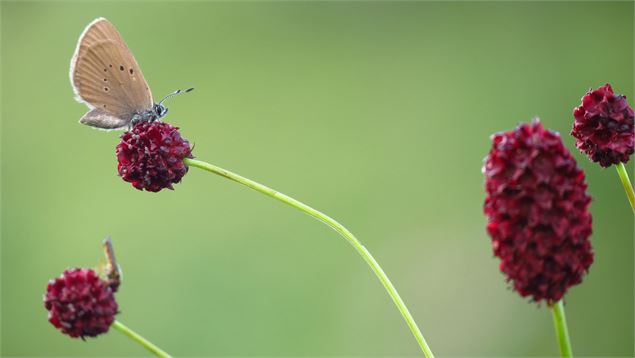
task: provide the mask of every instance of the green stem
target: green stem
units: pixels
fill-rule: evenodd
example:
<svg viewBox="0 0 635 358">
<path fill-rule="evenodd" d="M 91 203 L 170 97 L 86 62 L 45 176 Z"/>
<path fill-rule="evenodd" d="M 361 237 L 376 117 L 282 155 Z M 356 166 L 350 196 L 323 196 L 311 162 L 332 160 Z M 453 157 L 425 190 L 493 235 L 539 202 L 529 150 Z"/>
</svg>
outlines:
<svg viewBox="0 0 635 358">
<path fill-rule="evenodd" d="M 620 163 L 615 166 L 627 196 L 632 209 L 635 214 L 635 193 L 629 179 L 628 173 L 626 169 L 624 164 L 620 162 Z"/>
<path fill-rule="evenodd" d="M 208 163 L 198 160 L 186 158 L 183 162 L 187 165 L 199 168 L 213 173 L 239 183 L 273 198 L 293 207 L 311 216 L 329 226 L 337 232 L 352 245 L 374 272 L 399 310 L 426 357 L 430 358 L 434 357 L 414 319 L 395 288 L 383 270 L 371 254 L 349 230 L 332 218 L 321 212 L 297 200 L 261 184 L 224 169 Z"/>
<path fill-rule="evenodd" d="M 565 314 L 564 308 L 562 299 L 551 307 L 552 309 L 554 323 L 556 334 L 558 341 L 560 352 L 560 357 L 573 357 L 571 345 L 569 337 Z"/>
<path fill-rule="evenodd" d="M 129 338 L 136 342 L 145 348 L 156 356 L 162 358 L 172 358 L 170 355 L 132 330 L 118 321 L 114 321 L 111 327 L 118 330 Z"/>
</svg>

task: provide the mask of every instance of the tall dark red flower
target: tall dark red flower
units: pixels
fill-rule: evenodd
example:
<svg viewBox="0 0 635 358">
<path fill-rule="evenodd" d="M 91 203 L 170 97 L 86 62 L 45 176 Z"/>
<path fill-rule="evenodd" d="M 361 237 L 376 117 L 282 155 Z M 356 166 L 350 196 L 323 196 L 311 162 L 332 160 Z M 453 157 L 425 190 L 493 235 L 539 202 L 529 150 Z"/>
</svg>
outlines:
<svg viewBox="0 0 635 358">
<path fill-rule="evenodd" d="M 635 119 L 633 110 L 628 104 L 624 95 L 615 95 L 610 85 L 607 84 L 597 89 L 588 91 L 582 99 L 581 105 L 573 110 L 575 120 L 571 134 L 576 138 L 576 146 L 592 160 L 605 167 L 622 162 L 626 163 L 635 150 Z"/>
<path fill-rule="evenodd" d="M 49 322 L 64 333 L 72 337 L 94 337 L 108 331 L 115 318 L 118 308 L 112 291 L 108 282 L 100 278 L 95 271 L 88 269 L 75 268 L 65 270 L 59 278 L 49 281 L 44 299 L 45 308 L 49 311 Z"/>
<path fill-rule="evenodd" d="M 135 124 L 131 130 L 124 133 L 121 137 L 121 142 L 117 145 L 116 150 L 118 161 L 118 171 L 123 180 L 130 182 L 136 189 L 157 192 L 165 188 L 173 189 L 172 184 L 178 183 L 187 172 L 188 168 L 183 162 L 184 158 L 191 157 L 191 149 L 188 141 L 181 137 L 177 127 L 173 127 L 168 123 L 157 121 L 152 122 L 145 121 Z"/>
<path fill-rule="evenodd" d="M 560 300 L 570 287 L 581 282 L 593 261 L 593 254 L 589 237 L 592 231 L 592 218 L 588 209 L 591 199 L 586 190 L 585 175 L 563 144 L 559 134 L 545 129 L 537 118 L 530 124 L 521 124 L 515 130 L 492 135 L 493 145 L 483 167 L 487 195 L 484 207 L 484 211 L 488 218 L 487 230 L 492 240 L 494 255 L 501 259 L 500 269 L 513 284 L 514 289 L 523 297 L 530 296 L 536 301 L 546 300 L 549 304 Z"/>
</svg>

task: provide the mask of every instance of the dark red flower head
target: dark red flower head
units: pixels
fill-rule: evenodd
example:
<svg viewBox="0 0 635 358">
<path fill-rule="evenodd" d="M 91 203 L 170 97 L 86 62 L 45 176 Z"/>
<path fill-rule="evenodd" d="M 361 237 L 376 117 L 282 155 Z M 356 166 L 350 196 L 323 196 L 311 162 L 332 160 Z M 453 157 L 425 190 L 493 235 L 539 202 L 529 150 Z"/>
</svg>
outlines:
<svg viewBox="0 0 635 358">
<path fill-rule="evenodd" d="M 571 134 L 576 138 L 576 146 L 592 160 L 605 167 L 622 162 L 627 162 L 635 149 L 635 122 L 633 109 L 628 104 L 624 95 L 615 95 L 610 85 L 607 84 L 595 90 L 590 90 L 582 99 L 581 105 L 575 108 L 573 112 L 575 119 Z"/>
<path fill-rule="evenodd" d="M 158 121 L 150 122 L 145 121 L 135 124 L 131 130 L 124 133 L 121 137 L 121 142 L 117 145 L 116 150 L 118 161 L 118 171 L 123 180 L 131 183 L 136 189 L 157 192 L 165 188 L 173 189 L 172 184 L 180 182 L 181 178 L 187 173 L 188 167 L 184 164 L 183 159 L 191 156 L 191 149 L 188 141 L 182 138 L 177 128 L 167 123 Z"/>
<path fill-rule="evenodd" d="M 94 337 L 107 331 L 114 320 L 118 309 L 113 293 L 108 283 L 100 278 L 94 270 L 75 268 L 65 270 L 59 278 L 49 281 L 44 300 L 45 307 L 49 312 L 48 318 L 49 322 L 66 334 L 72 337 Z"/>
<path fill-rule="evenodd" d="M 593 261 L 593 253 L 589 239 L 592 229 L 591 223 L 592 219 L 588 209 L 591 199 L 586 192 L 585 174 L 577 165 L 569 151 L 564 146 L 558 133 L 545 130 L 537 118 L 530 124 L 521 124 L 515 130 L 492 135 L 493 145 L 483 167 L 487 195 L 484 207 L 484 211 L 488 218 L 487 230 L 492 239 L 494 255 L 501 259 L 500 268 L 522 297 L 531 296 L 535 301 L 546 300 L 549 304 L 560 300 L 568 288 L 581 282 Z"/>
</svg>

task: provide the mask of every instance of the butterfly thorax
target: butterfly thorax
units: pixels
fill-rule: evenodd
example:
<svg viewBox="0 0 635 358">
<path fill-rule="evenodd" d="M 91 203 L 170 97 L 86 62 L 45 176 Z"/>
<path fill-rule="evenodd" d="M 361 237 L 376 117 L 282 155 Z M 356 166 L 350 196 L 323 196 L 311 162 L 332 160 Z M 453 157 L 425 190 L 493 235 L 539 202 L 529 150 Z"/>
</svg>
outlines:
<svg viewBox="0 0 635 358">
<path fill-rule="evenodd" d="M 161 104 L 154 104 L 151 108 L 139 113 L 134 114 L 132 118 L 131 124 L 133 125 L 136 123 L 146 121 L 153 122 L 163 117 L 167 114 L 168 110 L 166 107 Z"/>
</svg>

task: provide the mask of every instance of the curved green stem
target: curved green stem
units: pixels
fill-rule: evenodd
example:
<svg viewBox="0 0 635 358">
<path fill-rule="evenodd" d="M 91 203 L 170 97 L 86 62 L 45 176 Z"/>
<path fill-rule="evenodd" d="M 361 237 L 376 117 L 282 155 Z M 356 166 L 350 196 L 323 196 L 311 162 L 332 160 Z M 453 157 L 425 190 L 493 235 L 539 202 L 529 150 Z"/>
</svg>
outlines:
<svg viewBox="0 0 635 358">
<path fill-rule="evenodd" d="M 554 325 L 559 346 L 560 352 L 560 357 L 573 357 L 571 345 L 569 337 L 565 314 L 564 308 L 562 299 L 551 307 L 553 315 Z"/>
<path fill-rule="evenodd" d="M 198 160 L 186 158 L 184 162 L 186 165 L 199 168 L 213 173 L 239 183 L 273 198 L 293 207 L 309 215 L 331 227 L 350 243 L 366 262 L 377 276 L 399 310 L 426 357 L 430 358 L 434 357 L 414 319 L 395 288 L 383 270 L 371 254 L 352 233 L 334 219 L 319 211 L 297 200 L 261 184 L 224 169 L 208 163 Z"/>
<path fill-rule="evenodd" d="M 141 336 L 140 335 L 118 321 L 114 321 L 111 327 L 118 330 L 125 335 L 145 348 L 156 356 L 162 358 L 172 358 L 169 354 L 165 352 L 158 347 Z"/>
<path fill-rule="evenodd" d="M 628 173 L 623 163 L 620 163 L 615 166 L 627 196 L 632 209 L 635 214 L 635 193 L 629 179 Z"/>
</svg>

